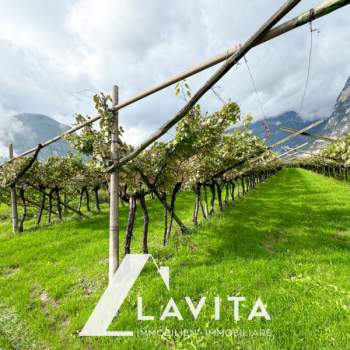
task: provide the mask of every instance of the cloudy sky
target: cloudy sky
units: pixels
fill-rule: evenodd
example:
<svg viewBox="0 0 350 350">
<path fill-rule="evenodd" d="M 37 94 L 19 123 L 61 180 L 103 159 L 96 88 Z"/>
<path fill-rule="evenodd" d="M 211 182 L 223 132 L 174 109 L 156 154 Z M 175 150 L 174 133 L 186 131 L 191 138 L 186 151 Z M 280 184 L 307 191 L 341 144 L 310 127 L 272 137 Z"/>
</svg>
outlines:
<svg viewBox="0 0 350 350">
<path fill-rule="evenodd" d="M 158 0 L 0 0 L 0 76 L 0 139 L 13 114 L 24 112 L 45 114 L 67 124 L 73 124 L 75 112 L 94 114 L 91 95 L 100 91 L 109 93 L 113 84 L 119 85 L 121 101 L 142 90 L 247 39 L 283 2 L 282 0 L 172 0 L 168 1 Z M 305 26 L 254 49 L 247 56 L 266 114 L 275 115 L 288 110 L 298 110 L 306 77 L 308 52 L 310 43 L 309 27 Z M 330 114 L 336 98 L 350 74 L 350 5 L 316 21 L 314 25 L 319 31 L 314 37 L 310 83 L 302 113 L 305 118 L 325 117 Z M 128 141 L 137 144 L 153 130 L 170 117 L 184 102 L 174 94 L 174 87 L 170 88 L 120 112 L 121 122 L 126 128 Z M 262 114 L 246 68 L 243 62 L 217 84 L 217 90 L 224 99 L 231 98 L 240 104 L 243 112 L 252 113 L 255 119 L 260 119 Z M 210 111 L 220 107 L 221 103 L 210 91 L 201 102 L 205 109 Z M 212 73 L 212 69 L 188 80 L 193 90 L 200 86 Z M 322 1 L 304 0 L 287 18 L 293 17 Z"/>
</svg>

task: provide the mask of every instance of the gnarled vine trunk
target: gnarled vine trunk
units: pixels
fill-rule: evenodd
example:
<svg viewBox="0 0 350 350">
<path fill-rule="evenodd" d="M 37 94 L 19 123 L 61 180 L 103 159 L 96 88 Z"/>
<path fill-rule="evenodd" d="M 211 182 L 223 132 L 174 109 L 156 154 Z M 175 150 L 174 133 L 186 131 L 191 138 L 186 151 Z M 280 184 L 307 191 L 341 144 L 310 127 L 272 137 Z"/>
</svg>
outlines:
<svg viewBox="0 0 350 350">
<path fill-rule="evenodd" d="M 237 178 L 235 179 L 237 190 L 237 197 L 240 198 L 241 196 L 241 192 L 239 184 L 239 179 Z"/>
<path fill-rule="evenodd" d="M 182 184 L 181 182 L 177 182 L 174 187 L 171 195 L 170 208 L 170 215 L 169 226 L 167 236 L 167 240 L 169 240 L 171 236 L 172 231 L 172 227 L 174 216 L 175 205 L 176 197 L 177 193 L 180 191 Z"/>
<path fill-rule="evenodd" d="M 231 181 L 231 198 L 233 202 L 235 198 L 235 182 L 233 181 Z"/>
<path fill-rule="evenodd" d="M 192 220 L 194 225 L 198 225 L 198 217 L 199 205 L 201 205 L 201 185 L 200 183 L 196 183 L 196 184 L 193 189 L 193 190 L 195 194 L 195 200 L 193 214 Z"/>
<path fill-rule="evenodd" d="M 100 186 L 96 185 L 98 186 L 94 186 L 93 189 L 94 194 L 95 204 L 96 211 L 100 212 L 101 210 L 100 206 L 99 193 Z"/>
<path fill-rule="evenodd" d="M 90 194 L 88 188 L 88 187 L 85 188 L 86 200 L 86 208 L 88 212 L 91 212 L 90 203 Z"/>
<path fill-rule="evenodd" d="M 65 216 L 66 215 L 68 214 L 68 209 L 66 205 L 68 204 L 68 199 L 66 191 L 64 194 L 63 203 L 64 208 L 63 212 Z"/>
<path fill-rule="evenodd" d="M 19 222 L 19 232 L 23 232 L 24 230 L 24 223 L 26 219 L 27 215 L 27 202 L 25 198 L 25 191 L 23 187 L 24 186 L 20 187 L 20 191 L 19 192 L 23 207 L 23 211 L 22 216 Z"/>
<path fill-rule="evenodd" d="M 55 189 L 51 189 L 48 196 L 49 197 L 49 201 L 48 216 L 48 222 L 50 225 L 52 220 L 52 216 L 53 202 L 52 204 L 53 195 L 55 191 Z"/>
<path fill-rule="evenodd" d="M 225 204 L 227 204 L 229 200 L 229 193 L 230 195 L 229 190 L 230 192 L 229 184 L 226 180 L 225 182 L 225 201 L 224 199 Z"/>
<path fill-rule="evenodd" d="M 60 194 L 60 190 L 58 186 L 56 186 L 55 189 L 56 198 L 57 204 L 57 208 L 59 220 L 62 220 L 62 214 L 61 203 Z"/>
<path fill-rule="evenodd" d="M 129 212 L 125 238 L 125 254 L 130 254 L 131 242 L 133 235 L 133 233 L 135 218 L 137 206 L 136 205 L 136 196 L 134 195 L 130 195 L 129 198 Z"/>
<path fill-rule="evenodd" d="M 166 192 L 162 192 L 164 193 L 161 193 L 161 196 L 163 204 L 164 212 L 163 210 L 164 216 L 164 226 L 163 241 L 163 245 L 165 246 L 167 242 L 167 238 L 168 224 L 168 214 L 167 205 L 164 205 L 165 202 L 166 204 L 167 198 Z"/>
<path fill-rule="evenodd" d="M 222 185 L 216 182 L 214 182 L 214 183 L 216 187 L 218 200 L 219 208 L 221 212 L 223 211 L 222 194 Z M 215 194 L 215 189 L 214 192 Z"/>
<path fill-rule="evenodd" d="M 242 196 L 243 194 L 244 196 L 246 191 L 245 188 L 244 175 L 243 177 L 242 175 L 241 180 L 242 192 Z"/>
<path fill-rule="evenodd" d="M 137 168 L 136 169 L 140 174 L 143 180 L 150 190 L 151 191 L 152 191 L 161 203 L 165 206 L 168 211 L 170 211 L 170 207 L 168 205 L 166 201 L 164 201 L 162 196 L 158 190 L 157 189 L 155 185 L 151 183 L 151 182 L 148 178 L 142 171 L 141 169 Z M 182 233 L 186 232 L 187 228 L 175 213 L 174 211 L 173 213 L 173 219 L 175 220 L 179 227 L 181 232 Z"/>
<path fill-rule="evenodd" d="M 40 187 L 42 190 L 42 198 L 38 214 L 37 221 L 37 225 L 39 226 L 41 222 L 44 209 L 45 209 L 46 195 L 45 191 L 45 187 Z"/>
<path fill-rule="evenodd" d="M 143 222 L 144 220 L 143 229 L 143 241 L 142 250 L 144 254 L 148 254 L 148 234 L 149 218 L 147 206 L 145 199 L 145 196 L 143 192 L 141 192 L 140 195 L 140 204 L 143 214 Z"/>
<path fill-rule="evenodd" d="M 208 186 L 204 185 L 204 191 L 205 207 L 205 219 L 208 219 L 209 215 L 208 199 L 207 191 L 207 187 Z"/>
<path fill-rule="evenodd" d="M 210 192 L 211 190 L 211 195 L 210 208 L 209 215 L 212 215 L 214 212 L 215 195 L 215 187 L 214 183 L 211 183 L 209 186 Z"/>
<path fill-rule="evenodd" d="M 84 188 L 85 187 L 83 187 L 80 192 L 79 202 L 78 209 L 77 209 L 80 214 L 82 206 L 84 191 L 85 191 Z"/>
</svg>

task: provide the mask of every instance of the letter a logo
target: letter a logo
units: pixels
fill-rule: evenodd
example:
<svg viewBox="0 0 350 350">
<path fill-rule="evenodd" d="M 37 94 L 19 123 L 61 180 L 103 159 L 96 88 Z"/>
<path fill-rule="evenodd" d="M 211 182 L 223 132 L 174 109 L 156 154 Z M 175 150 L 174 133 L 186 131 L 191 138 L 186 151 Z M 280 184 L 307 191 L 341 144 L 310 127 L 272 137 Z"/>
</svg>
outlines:
<svg viewBox="0 0 350 350">
<path fill-rule="evenodd" d="M 113 319 L 117 314 L 128 294 L 138 277 L 141 273 L 145 265 L 151 257 L 166 286 L 169 290 L 169 268 L 165 266 L 158 267 L 152 255 L 148 254 L 129 254 L 126 255 L 111 281 L 109 285 L 100 299 L 93 312 L 79 335 L 82 336 L 133 336 L 133 331 L 107 331 L 107 330 Z"/>
</svg>

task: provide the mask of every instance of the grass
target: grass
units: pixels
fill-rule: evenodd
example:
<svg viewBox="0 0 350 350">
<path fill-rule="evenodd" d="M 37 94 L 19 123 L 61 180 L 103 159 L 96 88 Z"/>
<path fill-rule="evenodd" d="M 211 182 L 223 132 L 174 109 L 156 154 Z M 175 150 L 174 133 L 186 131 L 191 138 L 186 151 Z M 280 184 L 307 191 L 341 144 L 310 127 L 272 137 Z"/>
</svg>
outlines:
<svg viewBox="0 0 350 350">
<path fill-rule="evenodd" d="M 350 342 L 350 188 L 348 184 L 299 169 L 285 169 L 240 200 L 226 207 L 224 214 L 216 214 L 208 223 L 202 223 L 187 236 L 175 235 L 168 247 L 162 247 L 161 238 L 163 229 L 161 208 L 157 201 L 149 201 L 149 208 L 151 217 L 150 250 L 159 263 L 170 267 L 170 292 L 165 289 L 152 264 L 147 265 L 109 329 L 114 330 L 141 330 L 172 329 L 180 332 L 176 335 L 124 338 L 81 338 L 77 336 L 107 285 L 108 222 L 107 211 L 84 220 L 70 220 L 61 224 L 30 231 L 26 235 L 0 240 L 0 348 L 9 349 L 209 349 L 348 349 Z M 193 206 L 193 196 L 189 193 L 181 193 L 177 205 L 179 216 L 189 224 Z M 174 298 L 184 318 L 181 322 L 171 318 L 160 322 L 159 317 L 170 297 Z M 247 317 L 258 296 L 264 301 L 272 321 L 258 319 L 248 321 Z M 184 299 L 187 295 L 197 302 L 202 295 L 208 297 L 199 318 L 194 322 Z M 136 298 L 139 294 L 143 297 L 145 313 L 156 316 L 156 320 L 151 322 L 137 321 Z M 225 299 L 230 295 L 243 296 L 247 299 L 240 306 L 240 321 L 233 321 L 233 305 Z M 133 252 L 141 252 L 142 219 L 139 211 L 134 239 L 132 244 Z M 216 295 L 222 298 L 221 318 L 218 322 L 213 319 L 213 299 Z M 205 335 L 216 329 L 237 331 L 237 336 Z M 179 333 L 184 329 L 202 331 L 190 338 Z M 126 221 L 126 207 L 121 214 L 123 226 Z"/>
</svg>

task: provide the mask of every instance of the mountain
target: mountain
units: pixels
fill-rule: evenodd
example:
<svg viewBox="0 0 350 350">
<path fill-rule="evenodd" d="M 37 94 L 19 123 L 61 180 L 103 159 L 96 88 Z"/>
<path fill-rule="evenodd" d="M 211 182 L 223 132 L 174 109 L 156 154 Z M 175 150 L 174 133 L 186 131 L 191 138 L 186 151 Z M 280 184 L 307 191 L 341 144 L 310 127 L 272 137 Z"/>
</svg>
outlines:
<svg viewBox="0 0 350 350">
<path fill-rule="evenodd" d="M 337 99 L 331 116 L 327 118 L 319 125 L 311 130 L 310 132 L 332 137 L 338 137 L 350 132 L 350 76 L 345 84 L 345 85 Z M 268 118 L 267 122 L 272 134 L 271 139 L 267 140 L 267 143 L 271 145 L 278 140 L 288 135 L 288 133 L 280 130 L 279 127 L 288 127 L 299 130 L 311 123 L 311 120 L 306 121 L 301 118 L 295 111 L 289 111 L 273 117 Z M 308 147 L 309 151 L 314 151 L 324 146 L 327 142 L 319 140 L 315 140 L 303 136 L 299 136 L 274 149 L 281 152 L 286 146 L 294 147 L 308 141 L 309 145 Z M 261 121 L 257 121 L 248 126 L 258 137 L 265 138 L 264 128 Z"/>
<path fill-rule="evenodd" d="M 4 128 L 0 129 L 0 156 L 7 155 L 7 150 L 8 144 L 13 143 L 15 152 L 17 154 L 21 153 L 42 143 L 69 129 L 69 127 L 45 115 L 37 114 L 24 113 L 13 116 L 9 120 L 8 125 Z M 350 132 L 350 76 L 336 101 L 333 112 L 329 118 L 325 119 L 323 123 L 311 130 L 312 132 L 328 136 L 337 137 Z M 306 121 L 293 111 L 286 112 L 266 119 L 273 136 L 266 142 L 270 145 L 289 134 L 279 129 L 283 126 L 299 130 L 310 124 L 310 120 Z M 65 155 L 70 149 L 69 144 L 65 141 L 60 141 L 51 145 L 40 152 L 40 159 L 46 158 L 51 155 Z M 315 150 L 326 144 L 322 141 L 317 141 L 303 136 L 299 136 L 280 146 L 275 148 L 278 151 L 283 151 L 287 146 L 294 147 L 308 141 L 311 150 Z M 257 121 L 248 126 L 258 137 L 265 138 L 264 130 L 261 121 Z"/>
<path fill-rule="evenodd" d="M 273 136 L 269 139 L 265 141 L 270 145 L 281 139 L 290 133 L 280 130 L 281 127 L 287 127 L 299 130 L 309 125 L 311 121 L 302 119 L 296 112 L 292 111 L 287 111 L 287 112 L 268 118 L 267 122 L 272 135 Z M 298 136 L 274 149 L 280 152 L 282 151 L 287 147 L 296 147 L 296 146 L 306 142 L 312 143 L 314 141 L 304 136 Z M 261 121 L 257 121 L 253 123 L 248 127 L 257 135 L 262 138 L 265 138 L 265 134 L 263 126 Z M 324 122 L 311 130 L 315 133 L 321 133 L 324 127 L 326 122 Z"/>
<path fill-rule="evenodd" d="M 343 89 L 338 97 L 332 114 L 329 118 L 325 126 L 324 131 L 326 135 L 333 136 L 340 136 L 346 133 L 350 133 L 350 77 L 349 77 Z"/>
<path fill-rule="evenodd" d="M 9 124 L 5 134 L 3 133 L 0 142 L 2 144 L 3 148 L 8 146 L 8 144 L 13 143 L 15 154 L 19 154 L 27 150 L 56 136 L 69 129 L 69 127 L 45 115 L 27 113 L 23 113 L 14 116 L 9 119 Z M 65 155 L 70 149 L 69 143 L 61 140 L 47 147 L 40 152 L 39 158 L 44 159 L 52 155 Z"/>
</svg>

